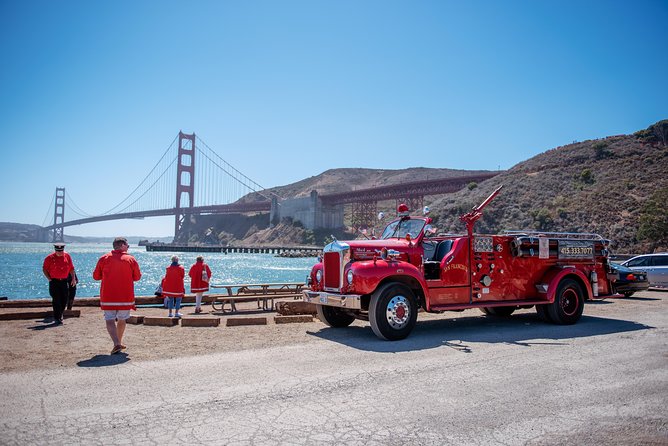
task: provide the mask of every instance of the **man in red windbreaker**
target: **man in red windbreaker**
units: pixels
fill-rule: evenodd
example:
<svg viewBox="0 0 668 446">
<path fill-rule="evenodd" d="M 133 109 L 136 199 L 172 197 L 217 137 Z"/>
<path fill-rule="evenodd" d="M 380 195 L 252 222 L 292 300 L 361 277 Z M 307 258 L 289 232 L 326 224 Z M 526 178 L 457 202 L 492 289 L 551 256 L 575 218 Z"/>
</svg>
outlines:
<svg viewBox="0 0 668 446">
<path fill-rule="evenodd" d="M 94 280 L 101 280 L 100 301 L 100 306 L 103 311 L 107 330 L 114 344 L 111 354 L 115 354 L 126 348 L 122 341 L 126 325 L 126 321 L 130 316 L 130 310 L 135 309 L 134 282 L 140 280 L 141 274 L 136 258 L 126 253 L 129 247 L 126 238 L 118 237 L 113 241 L 113 251 L 100 257 L 93 273 Z"/>
<path fill-rule="evenodd" d="M 69 278 L 70 275 L 74 276 L 75 272 L 73 262 L 69 254 L 64 251 L 65 243 L 56 243 L 54 246 L 54 252 L 45 258 L 43 264 L 43 273 L 49 282 L 49 293 L 52 298 L 52 302 L 54 321 L 55 325 L 62 324 L 64 311 L 68 303 L 69 295 L 69 286 L 73 284 L 74 280 Z"/>
</svg>

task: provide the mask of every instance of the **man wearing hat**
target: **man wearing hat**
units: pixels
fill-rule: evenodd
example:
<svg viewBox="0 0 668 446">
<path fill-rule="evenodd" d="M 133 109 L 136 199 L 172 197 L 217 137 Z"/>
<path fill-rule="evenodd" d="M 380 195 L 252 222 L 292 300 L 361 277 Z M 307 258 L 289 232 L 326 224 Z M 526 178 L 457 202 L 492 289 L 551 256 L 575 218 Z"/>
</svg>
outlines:
<svg viewBox="0 0 668 446">
<path fill-rule="evenodd" d="M 75 286 L 74 280 L 75 274 L 75 270 L 73 262 L 69 254 L 64 251 L 65 243 L 54 243 L 54 251 L 44 259 L 43 266 L 43 272 L 49 283 L 49 291 L 52 301 L 54 320 L 57 325 L 63 323 L 63 313 L 68 303 L 69 295 L 69 286 Z M 67 279 L 69 275 L 72 279 Z"/>
</svg>

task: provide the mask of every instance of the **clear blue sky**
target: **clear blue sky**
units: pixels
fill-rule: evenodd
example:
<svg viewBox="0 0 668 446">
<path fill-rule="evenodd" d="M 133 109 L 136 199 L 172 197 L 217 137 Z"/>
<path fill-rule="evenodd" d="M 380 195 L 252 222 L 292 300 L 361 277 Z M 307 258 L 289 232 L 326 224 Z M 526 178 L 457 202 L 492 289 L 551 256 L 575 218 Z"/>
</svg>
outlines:
<svg viewBox="0 0 668 446">
<path fill-rule="evenodd" d="M 117 205 L 147 174 L 179 131 L 195 132 L 232 165 L 265 187 L 284 185 L 334 168 L 355 167 L 394 169 L 417 166 L 466 169 L 504 169 L 551 148 L 578 140 L 634 132 L 668 116 L 668 1 L 390 1 L 58 1 L 0 0 L 0 122 L 5 190 L 0 194 L 0 221 L 42 224 L 57 186 L 65 187 L 78 206 L 94 215 Z M 173 217 L 94 224 L 65 229 L 70 235 L 173 235 Z"/>
</svg>

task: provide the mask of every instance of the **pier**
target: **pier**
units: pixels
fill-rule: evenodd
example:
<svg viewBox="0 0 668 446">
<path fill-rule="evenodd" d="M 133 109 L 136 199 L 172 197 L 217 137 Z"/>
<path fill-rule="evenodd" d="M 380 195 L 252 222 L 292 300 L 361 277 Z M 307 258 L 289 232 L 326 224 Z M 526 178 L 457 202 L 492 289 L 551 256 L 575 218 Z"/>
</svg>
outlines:
<svg viewBox="0 0 668 446">
<path fill-rule="evenodd" d="M 322 247 L 304 246 L 281 247 L 271 246 L 242 247 L 238 246 L 209 246 L 205 245 L 197 246 L 173 244 L 153 243 L 145 243 L 146 251 L 167 252 L 211 252 L 228 254 L 229 253 L 275 254 L 284 255 L 288 257 L 292 254 L 296 257 L 315 257 L 322 251 Z"/>
</svg>

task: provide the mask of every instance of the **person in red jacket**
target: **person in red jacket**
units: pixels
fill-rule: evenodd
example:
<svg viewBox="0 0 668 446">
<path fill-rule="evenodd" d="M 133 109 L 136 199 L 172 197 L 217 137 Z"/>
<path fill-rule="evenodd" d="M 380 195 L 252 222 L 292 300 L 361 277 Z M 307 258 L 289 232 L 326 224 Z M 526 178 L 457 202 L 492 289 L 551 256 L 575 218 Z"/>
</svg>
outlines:
<svg viewBox="0 0 668 446">
<path fill-rule="evenodd" d="M 129 245 L 126 239 L 122 237 L 116 237 L 113 243 L 113 250 L 99 258 L 93 273 L 93 280 L 101 280 L 100 299 L 100 306 L 103 311 L 107 330 L 114 344 L 111 354 L 115 354 L 126 348 L 122 342 L 127 320 L 130 316 L 130 310 L 135 309 L 134 282 L 139 281 L 141 277 L 140 268 L 135 258 L 127 253 Z"/>
<path fill-rule="evenodd" d="M 201 313 L 201 304 L 203 293 L 209 290 L 209 284 L 211 277 L 211 271 L 208 265 L 204 261 L 203 256 L 197 256 L 196 261 L 191 267 L 189 271 L 189 275 L 191 279 L 191 292 L 195 294 L 196 302 L 195 313 Z"/>
<path fill-rule="evenodd" d="M 162 282 L 163 286 L 162 294 L 169 298 L 168 308 L 169 310 L 169 317 L 172 317 L 172 310 L 174 310 L 174 316 L 177 318 L 183 317 L 179 310 L 185 293 L 184 281 L 185 273 L 184 267 L 178 263 L 179 259 L 177 255 L 171 257 L 171 265 L 167 267 L 165 276 Z"/>
<path fill-rule="evenodd" d="M 74 285 L 74 279 L 70 279 L 70 275 L 74 275 L 75 270 L 72 259 L 68 253 L 64 251 L 65 243 L 55 243 L 53 252 L 44 259 L 43 266 L 43 273 L 49 282 L 49 293 L 52 298 L 53 315 L 55 325 L 62 324 L 64 311 L 68 303 L 69 295 L 69 287 Z"/>
</svg>

